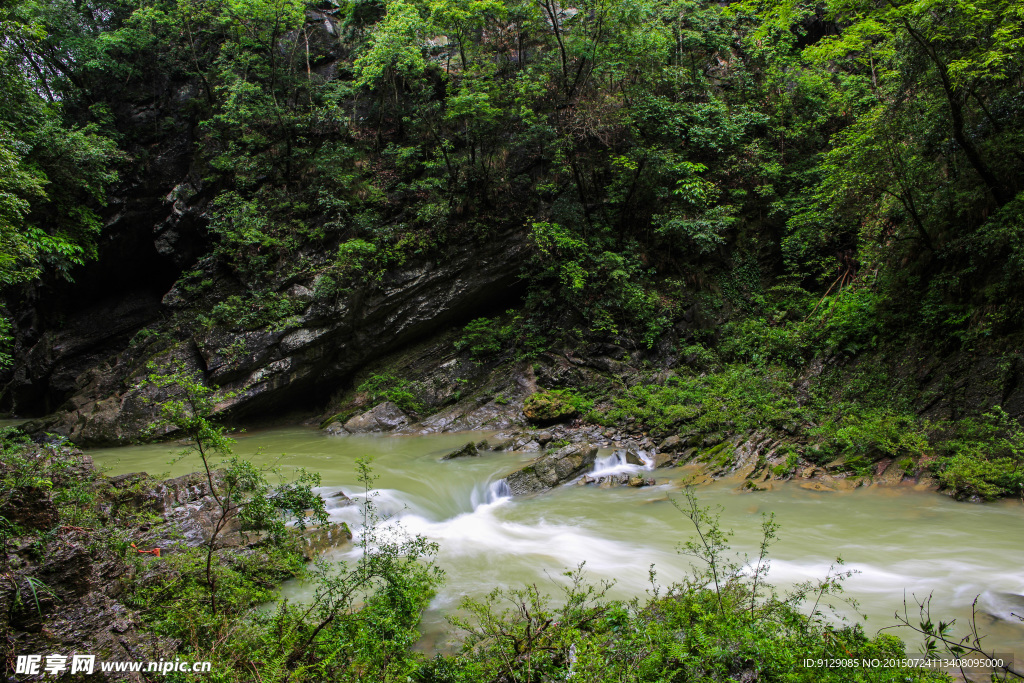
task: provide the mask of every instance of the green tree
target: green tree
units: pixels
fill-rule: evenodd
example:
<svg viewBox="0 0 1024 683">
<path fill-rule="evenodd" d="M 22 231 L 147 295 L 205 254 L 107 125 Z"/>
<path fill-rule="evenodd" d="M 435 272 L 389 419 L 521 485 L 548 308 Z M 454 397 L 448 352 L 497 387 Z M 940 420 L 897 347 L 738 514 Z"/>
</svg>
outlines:
<svg viewBox="0 0 1024 683">
<path fill-rule="evenodd" d="M 210 493 L 217 505 L 216 516 L 206 542 L 205 580 L 209 596 L 210 611 L 215 616 L 218 610 L 217 575 L 215 564 L 219 537 L 234 523 L 241 532 L 262 532 L 279 541 L 283 539 L 287 531 L 287 521 L 293 517 L 298 529 L 304 529 L 308 519 L 322 525 L 328 521 L 324 500 L 311 489 L 321 484 L 319 475 L 300 468 L 294 480 L 273 487 L 267 475 L 278 474 L 276 470 L 258 467 L 247 461 L 232 456 L 233 439 L 228 436 L 225 429 L 211 420 L 216 401 L 224 398 L 202 382 L 196 374 L 182 367 L 173 367 L 161 372 L 154 366 L 147 383 L 168 392 L 168 397 L 159 403 L 161 421 L 153 427 L 174 429 L 189 443 L 178 458 L 198 457 Z"/>
</svg>

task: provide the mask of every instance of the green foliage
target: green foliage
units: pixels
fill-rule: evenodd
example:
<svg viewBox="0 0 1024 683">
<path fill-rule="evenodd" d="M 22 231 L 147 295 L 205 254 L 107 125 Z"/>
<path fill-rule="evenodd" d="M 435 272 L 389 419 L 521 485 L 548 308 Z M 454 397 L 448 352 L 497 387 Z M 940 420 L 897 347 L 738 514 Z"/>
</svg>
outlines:
<svg viewBox="0 0 1024 683">
<path fill-rule="evenodd" d="M 467 324 L 463 331 L 461 338 L 456 341 L 454 345 L 457 350 L 467 350 L 473 358 L 480 359 L 495 355 L 508 349 L 508 345 L 513 335 L 512 325 L 503 325 L 497 320 L 485 318 L 477 318 Z"/>
<path fill-rule="evenodd" d="M 823 461 L 839 456 L 846 456 L 852 464 L 860 460 L 870 462 L 886 457 L 899 458 L 907 456 L 918 458 L 929 453 L 932 448 L 928 434 L 929 426 L 927 422 L 919 419 L 916 415 L 887 408 L 860 408 L 856 406 L 846 406 L 846 410 L 839 417 L 811 430 L 811 435 L 823 438 L 822 447 L 817 458 Z"/>
<path fill-rule="evenodd" d="M 958 421 L 953 428 L 955 434 L 942 445 L 943 457 L 937 462 L 936 469 L 940 482 L 958 498 L 977 497 L 986 500 L 1007 496 L 1024 497 L 1024 430 L 1018 422 L 1012 419 L 1001 408 L 997 407 L 990 412 Z"/>
<path fill-rule="evenodd" d="M 423 656 L 412 651 L 420 618 L 443 575 L 431 563 L 437 547 L 421 537 L 409 537 L 386 530 L 374 504 L 373 475 L 366 460 L 357 461 L 357 470 L 365 489 L 359 542 L 360 558 L 352 563 L 319 560 L 307 567 L 293 547 L 286 545 L 264 545 L 243 553 L 227 554 L 217 568 L 221 597 L 218 611 L 213 611 L 206 597 L 205 552 L 193 550 L 153 561 L 162 563 L 152 580 L 142 579 L 129 587 L 129 603 L 144 610 L 150 630 L 181 641 L 180 654 L 196 660 L 211 661 L 219 681 L 248 682 L 254 670 L 265 680 L 320 681 L 406 681 L 416 670 Z M 279 598 L 272 586 L 287 577 L 300 577 L 313 591 L 309 603 L 296 605 L 280 600 L 274 609 L 259 610 L 252 607 Z"/>
<path fill-rule="evenodd" d="M 415 3 L 402 0 L 392 0 L 386 3 L 385 17 L 375 29 L 371 37 L 368 50 L 356 60 L 355 67 L 359 75 L 359 85 L 388 84 L 401 77 L 414 77 L 422 73 L 426 66 L 422 49 L 428 25 L 421 16 Z"/>
<path fill-rule="evenodd" d="M 734 433 L 763 428 L 779 427 L 795 419 L 800 413 L 787 372 L 778 368 L 770 367 L 763 370 L 737 365 L 727 366 L 718 372 L 700 376 L 674 374 L 661 384 L 637 384 L 612 397 L 610 407 L 597 413 L 598 419 L 606 425 L 631 418 L 660 435 L 682 430 L 699 433 L 729 432 Z"/>
<path fill-rule="evenodd" d="M 44 274 L 71 280 L 73 268 L 96 256 L 96 246 L 102 223 L 99 211 L 106 201 L 108 189 L 118 180 L 117 165 L 124 157 L 112 139 L 95 124 L 68 114 L 62 106 L 61 97 L 76 98 L 78 89 L 60 81 L 60 69 L 52 66 L 62 63 L 63 36 L 55 35 L 47 5 L 29 2 L 6 3 L 0 15 L 0 121 L 0 288 L 34 280 Z M 0 364 L 7 365 L 6 355 L 0 355 Z M 6 330 L 9 324 L 4 317 L 2 324 Z"/>
<path fill-rule="evenodd" d="M 356 388 L 356 393 L 365 394 L 368 402 L 374 404 L 384 401 L 391 401 L 400 407 L 403 411 L 416 413 L 423 412 L 423 406 L 411 389 L 413 385 L 410 381 L 387 373 L 381 373 L 371 375 Z"/>
<path fill-rule="evenodd" d="M 573 229 L 557 223 L 542 222 L 532 224 L 532 238 L 540 254 L 540 282 L 557 282 L 557 301 L 571 303 L 592 332 L 614 337 L 625 327 L 637 330 L 646 346 L 650 347 L 668 325 L 668 308 L 665 301 L 654 291 L 640 257 L 633 249 L 624 249 L 623 253 L 608 248 L 610 234 L 586 241 Z M 531 307 L 551 306 L 555 303 L 550 291 L 535 291 L 528 301 Z"/>
<path fill-rule="evenodd" d="M 304 308 L 304 303 L 281 293 L 271 292 L 248 292 L 243 295 L 232 295 L 213 305 L 208 315 L 200 314 L 199 321 L 203 324 L 210 327 L 217 325 L 236 330 L 252 330 L 264 327 L 271 330 L 284 329 L 293 321 L 295 316 Z"/>
<path fill-rule="evenodd" d="M 88 471 L 85 455 L 69 446 L 35 445 L 14 428 L 1 428 L 0 433 L 0 508 L 7 506 L 17 494 L 27 493 L 32 496 L 41 495 L 51 500 L 56 507 L 62 523 L 77 526 L 101 523 L 100 517 L 95 509 L 96 495 L 94 488 L 95 476 Z"/>
<path fill-rule="evenodd" d="M 359 239 L 355 239 L 344 242 L 338 247 L 336 263 L 336 267 L 343 273 L 357 272 L 366 268 L 369 262 L 377 253 L 377 249 L 374 245 Z"/>
<path fill-rule="evenodd" d="M 214 569 L 218 591 L 217 612 L 211 611 L 206 573 L 206 548 L 191 548 L 163 555 L 159 558 L 154 580 L 134 582 L 128 586 L 127 603 L 142 612 L 150 630 L 159 635 L 181 639 L 184 651 L 190 654 L 201 652 L 225 634 L 234 624 L 237 629 L 237 619 L 255 606 L 275 599 L 277 595 L 273 587 L 283 580 L 304 575 L 306 571 L 301 554 L 296 549 L 285 546 L 266 545 L 248 554 L 217 563 Z"/>
<path fill-rule="evenodd" d="M 548 424 L 567 420 L 571 418 L 585 413 L 590 410 L 594 402 L 569 389 L 541 390 L 528 396 L 524 402 L 523 411 L 529 420 L 537 424 Z"/>
<path fill-rule="evenodd" d="M 277 468 L 259 467 L 232 455 L 233 440 L 228 436 L 226 430 L 212 419 L 217 401 L 224 398 L 230 398 L 205 385 L 196 373 L 178 365 L 161 369 L 152 363 L 147 383 L 168 393 L 159 403 L 160 420 L 152 427 L 182 434 L 188 445 L 180 452 L 179 459 L 198 458 L 209 494 L 217 503 L 205 549 L 205 587 L 211 616 L 217 618 L 223 589 L 233 590 L 218 583 L 220 571 L 216 566 L 218 537 L 237 521 L 240 532 L 260 532 L 278 544 L 285 541 L 288 521 L 293 520 L 301 531 L 309 519 L 325 525 L 328 519 L 324 500 L 312 490 L 320 485 L 320 475 L 300 469 L 292 481 L 272 485 L 268 477 L 281 474 Z"/>
</svg>

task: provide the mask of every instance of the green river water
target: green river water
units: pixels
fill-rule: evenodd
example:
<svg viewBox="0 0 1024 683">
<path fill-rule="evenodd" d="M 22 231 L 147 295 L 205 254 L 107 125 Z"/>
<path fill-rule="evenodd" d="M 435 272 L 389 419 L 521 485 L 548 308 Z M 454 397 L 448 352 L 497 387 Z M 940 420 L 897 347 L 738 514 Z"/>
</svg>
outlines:
<svg viewBox="0 0 1024 683">
<path fill-rule="evenodd" d="M 684 470 L 654 470 L 657 486 L 639 489 L 567 485 L 533 498 L 505 499 L 495 483 L 537 454 L 488 453 L 480 457 L 441 462 L 441 455 L 487 434 L 327 437 L 314 428 L 292 427 L 239 434 L 235 452 L 260 463 L 276 463 L 284 469 L 303 467 L 321 473 L 325 496 L 340 489 L 349 495 L 358 494 L 354 459 L 371 455 L 377 479 L 376 502 L 381 512 L 392 515 L 391 522 L 440 543 L 439 561 L 447 576 L 425 619 L 425 648 L 445 647 L 445 617 L 465 595 L 484 595 L 494 587 L 535 583 L 555 594 L 562 572 L 584 562 L 591 579 L 614 579 L 613 596 L 624 597 L 641 594 L 648 588 L 648 566 L 655 564 L 661 585 L 683 577 L 690 562 L 675 549 L 691 532 L 668 498 L 677 494 Z M 858 600 L 868 633 L 893 624 L 893 612 L 907 601 L 934 593 L 935 617 L 967 619 L 974 599 L 979 595 L 979 627 L 990 634 L 990 646 L 1024 659 L 1024 624 L 1010 622 L 1011 613 L 1024 614 L 1024 573 L 1024 507 L 1019 500 L 982 505 L 958 503 L 941 494 L 869 487 L 841 493 L 813 492 L 790 483 L 769 492 L 739 493 L 736 481 L 722 481 L 699 488 L 701 503 L 722 506 L 723 527 L 734 529 L 733 548 L 756 556 L 761 513 L 774 513 L 781 526 L 779 541 L 773 549 L 770 581 L 782 591 L 797 582 L 823 577 L 837 556 L 858 573 L 846 582 L 846 596 Z M 143 471 L 173 477 L 193 470 L 191 462 L 169 463 L 175 451 L 172 443 L 90 451 L 95 461 L 111 474 Z M 332 518 L 349 523 L 358 532 L 356 508 L 333 509 Z M 281 589 L 290 599 L 304 599 L 310 589 L 294 581 Z M 330 558 L 353 559 L 356 551 L 349 547 L 327 551 Z M 920 652 L 920 640 L 906 636 L 909 653 Z M 850 608 L 841 609 L 848 618 L 858 618 Z"/>
</svg>

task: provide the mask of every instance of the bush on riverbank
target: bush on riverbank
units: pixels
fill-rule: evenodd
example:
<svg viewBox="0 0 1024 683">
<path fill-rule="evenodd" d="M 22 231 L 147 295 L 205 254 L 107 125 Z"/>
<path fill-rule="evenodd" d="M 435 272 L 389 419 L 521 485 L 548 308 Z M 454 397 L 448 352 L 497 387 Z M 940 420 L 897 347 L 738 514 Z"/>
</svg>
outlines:
<svg viewBox="0 0 1024 683">
<path fill-rule="evenodd" d="M 567 680 L 589 682 L 747 681 L 872 682 L 948 681 L 946 675 L 905 668 L 867 669 L 830 669 L 804 666 L 804 659 L 900 659 L 906 652 L 899 638 L 884 634 L 870 639 L 859 626 L 838 628 L 809 618 L 784 601 L 774 600 L 750 610 L 750 592 L 734 582 L 724 587 L 722 609 L 714 591 L 687 583 L 673 588 L 663 597 L 631 602 L 603 600 L 599 591 L 580 582 L 577 574 L 558 607 L 534 588 L 493 593 L 487 600 L 468 604 L 472 617 L 463 622 L 471 631 L 459 656 L 437 657 L 420 671 L 416 681 L 435 683 L 476 683 L 486 681 L 542 681 Z"/>
</svg>

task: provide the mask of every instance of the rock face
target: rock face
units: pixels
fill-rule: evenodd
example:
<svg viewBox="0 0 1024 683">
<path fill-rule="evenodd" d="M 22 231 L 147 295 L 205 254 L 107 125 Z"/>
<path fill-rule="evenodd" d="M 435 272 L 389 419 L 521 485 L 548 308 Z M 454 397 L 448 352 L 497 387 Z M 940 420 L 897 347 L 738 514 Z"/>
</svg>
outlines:
<svg viewBox="0 0 1024 683">
<path fill-rule="evenodd" d="M 10 573 L 9 580 L 0 590 L 0 606 L 7 618 L 8 644 L 15 652 L 68 653 L 72 652 L 96 654 L 98 660 L 156 660 L 173 656 L 177 642 L 145 632 L 141 617 L 120 602 L 126 565 L 111 557 L 97 558 L 80 545 L 71 545 L 51 554 L 38 566 Z M 28 578 L 47 585 L 47 590 L 36 590 L 34 599 L 24 600 L 17 596 L 33 595 Z M 95 680 L 118 680 L 116 676 L 109 677 L 97 670 Z M 11 582 L 16 584 L 18 590 L 12 590 Z"/>
<path fill-rule="evenodd" d="M 92 357 L 87 368 L 80 366 L 69 397 L 54 414 L 31 425 L 33 430 L 60 433 L 80 445 L 120 445 L 141 438 L 156 415 L 155 403 L 163 398 L 160 392 L 142 385 L 148 361 L 164 362 L 172 359 L 197 372 L 208 382 L 222 387 L 225 393 L 215 410 L 237 417 L 264 413 L 329 392 L 365 364 L 440 328 L 445 324 L 507 294 L 519 277 L 520 264 L 531 246 L 521 231 L 511 230 L 480 243 L 455 244 L 445 257 L 421 262 L 388 272 L 380 281 L 369 281 L 339 300 L 294 298 L 304 312 L 291 318 L 281 328 L 252 330 L 224 328 L 189 330 L 187 337 L 139 346 L 102 358 Z M 164 297 L 164 307 L 172 307 L 180 296 L 173 290 Z M 500 421 L 504 407 L 496 404 L 487 419 Z"/>
<path fill-rule="evenodd" d="M 468 431 L 491 429 L 502 429 L 523 424 L 522 414 L 518 406 L 498 403 L 492 399 L 482 404 L 467 402 L 462 402 L 444 409 L 420 422 L 403 429 L 403 432 L 420 434 L 441 432 Z"/>
<path fill-rule="evenodd" d="M 340 546 L 352 540 L 353 534 L 346 523 L 332 523 L 327 525 L 313 528 L 308 528 L 301 533 L 299 542 L 304 556 L 307 560 L 312 560 L 324 551 L 331 548 Z"/>
<path fill-rule="evenodd" d="M 512 495 L 526 495 L 545 491 L 585 473 L 593 467 L 599 449 L 588 443 L 567 445 L 553 454 L 543 456 L 524 468 L 505 478 Z"/>
<path fill-rule="evenodd" d="M 685 447 L 685 442 L 677 435 L 672 435 L 663 440 L 658 447 L 659 451 L 674 452 L 680 450 Z"/>
<path fill-rule="evenodd" d="M 642 459 L 636 451 L 632 449 L 626 449 L 623 455 L 626 463 L 630 465 L 645 466 L 646 462 Z"/>
<path fill-rule="evenodd" d="M 389 401 L 380 404 L 365 413 L 351 418 L 344 425 L 344 430 L 350 433 L 365 433 L 390 432 L 405 426 L 410 422 L 409 417 L 394 403 Z"/>
<path fill-rule="evenodd" d="M 208 543 L 219 516 L 219 508 L 211 493 L 209 483 L 204 473 L 193 473 L 162 481 L 155 480 L 144 473 L 133 473 L 114 477 L 108 480 L 112 487 L 105 500 L 112 513 L 123 507 L 149 512 L 157 516 L 157 520 L 145 534 L 145 543 L 150 547 L 159 547 L 164 552 L 173 551 L 176 546 L 195 547 Z M 351 539 L 351 533 L 345 525 L 331 524 L 325 526 L 308 528 L 300 534 L 300 545 L 309 556 L 333 545 L 339 545 Z M 259 533 L 241 533 L 239 519 L 231 517 L 217 536 L 217 548 L 239 548 L 260 541 Z M 330 498 L 330 506 L 334 508 L 343 507 L 353 502 L 340 490 Z M 214 472 L 214 485 L 219 487 L 222 471 Z"/>
<path fill-rule="evenodd" d="M 52 529 L 58 523 L 58 510 L 45 491 L 37 488 L 21 488 L 16 490 L 10 500 L 0 507 L 0 516 L 6 519 L 10 523 L 28 530 L 38 530 L 43 531 Z"/>
<path fill-rule="evenodd" d="M 208 543 L 219 514 L 217 503 L 211 494 L 209 483 L 205 475 L 194 473 L 163 481 L 154 480 L 145 473 L 132 473 L 110 478 L 111 490 L 108 496 L 109 505 L 114 509 L 126 507 L 152 513 L 162 519 L 147 535 L 147 543 L 165 550 L 179 545 L 193 547 Z M 237 519 L 230 519 L 218 535 L 218 547 L 234 547 L 244 544 L 239 531 L 240 525 Z M 214 472 L 214 486 L 219 484 L 223 472 Z"/>
</svg>

